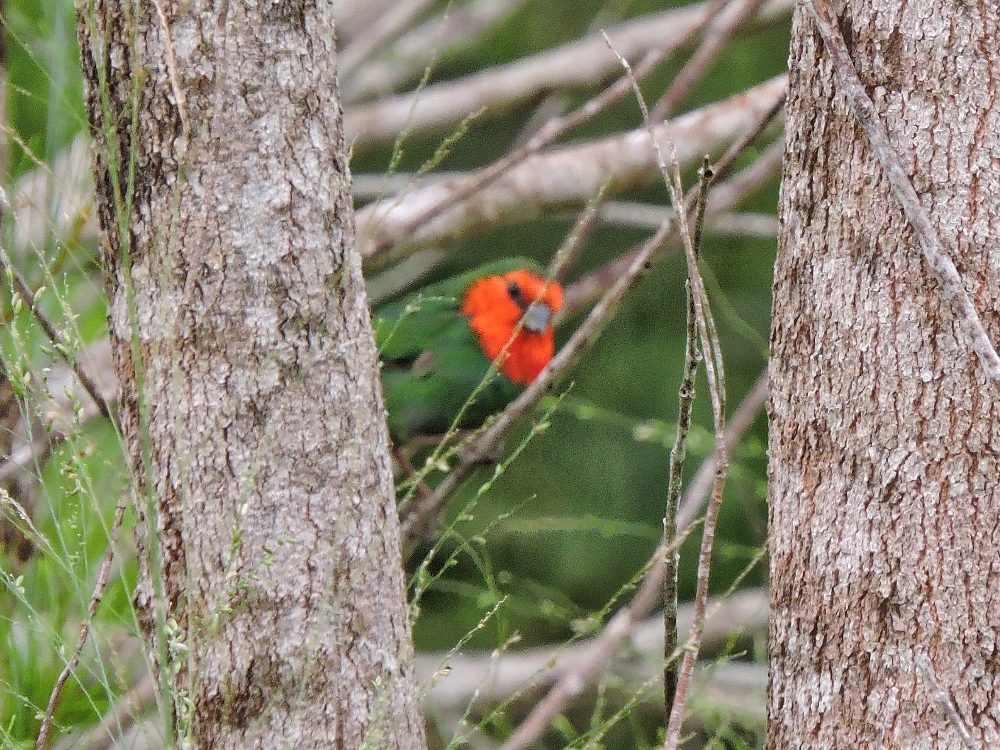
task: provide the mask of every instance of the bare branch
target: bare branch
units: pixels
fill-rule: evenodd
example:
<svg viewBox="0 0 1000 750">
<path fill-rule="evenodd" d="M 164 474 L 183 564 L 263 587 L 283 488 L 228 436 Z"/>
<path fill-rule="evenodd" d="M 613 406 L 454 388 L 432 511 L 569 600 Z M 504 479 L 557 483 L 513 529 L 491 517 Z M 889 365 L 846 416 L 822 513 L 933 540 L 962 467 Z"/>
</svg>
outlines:
<svg viewBox="0 0 1000 750">
<path fill-rule="evenodd" d="M 436 1 L 434 0 L 397 0 L 376 23 L 371 23 L 338 52 L 338 76 L 349 79 L 354 71 L 378 48 L 401 34 Z"/>
<path fill-rule="evenodd" d="M 478 700 L 488 703 L 500 702 L 517 694 L 551 685 L 575 671 L 580 663 L 586 660 L 599 636 L 569 646 L 559 645 L 490 654 L 423 654 L 418 657 L 418 678 L 422 685 L 432 685 L 426 692 L 426 700 L 436 709 L 465 709 L 472 695 L 479 689 Z M 713 601 L 705 632 L 706 651 L 721 655 L 730 647 L 734 633 L 747 635 L 756 640 L 766 639 L 769 595 L 763 589 L 748 589 Z M 632 681 L 642 682 L 660 674 L 663 648 L 662 622 L 657 616 L 633 622 L 625 637 L 628 646 L 615 649 L 591 677 L 596 677 L 598 673 L 614 673 Z M 679 627 L 686 630 L 693 624 L 694 606 L 687 603 L 678 608 Z M 444 668 L 450 668 L 446 676 L 435 679 Z"/>
<path fill-rule="evenodd" d="M 450 6 L 443 12 L 429 19 L 402 36 L 393 43 L 389 54 L 373 57 L 347 77 L 341 77 L 341 94 L 343 103 L 348 104 L 378 95 L 386 95 L 406 81 L 419 77 L 435 56 L 444 57 L 471 44 L 488 27 L 514 12 L 526 0 L 474 0 L 458 7 Z"/>
<path fill-rule="evenodd" d="M 536 55 L 456 80 L 428 86 L 421 91 L 415 102 L 413 92 L 393 97 L 345 112 L 344 125 L 348 139 L 354 139 L 355 148 L 391 143 L 408 124 L 412 133 L 431 129 L 443 132 L 453 128 L 470 113 L 485 108 L 489 111 L 498 111 L 550 91 L 597 86 L 616 75 L 617 64 L 614 58 L 606 53 L 600 33 Z M 618 49 L 628 59 L 635 59 L 653 50 L 668 54 L 686 42 L 708 17 L 716 0 L 708 0 L 699 4 L 640 17 L 606 30 Z M 771 0 L 759 15 L 761 22 L 767 23 L 786 18 L 794 5 L 793 0 Z"/>
<path fill-rule="evenodd" d="M 777 217 L 773 214 L 720 211 L 713 217 L 707 213 L 706 232 L 717 236 L 748 237 L 759 239 L 776 239 L 779 227 Z M 631 229 L 655 230 L 672 211 L 664 206 L 642 203 L 622 201 L 604 203 L 598 211 L 598 220 L 603 224 Z"/>
<path fill-rule="evenodd" d="M 860 80 L 841 33 L 835 15 L 826 0 L 806 0 L 805 6 L 809 8 L 823 39 L 850 108 L 867 135 L 869 142 L 885 173 L 893 193 L 901 203 L 904 212 L 917 237 L 923 256 L 938 282 L 943 296 L 951 305 L 964 331 L 988 378 L 1000 384 L 1000 359 L 988 336 L 979 314 L 950 256 L 923 207 L 884 126 L 878 118 L 874 105 Z"/>
<path fill-rule="evenodd" d="M 741 237 L 770 240 L 777 240 L 779 228 L 779 221 L 776 215 L 767 213 L 751 213 L 727 212 L 715 216 L 708 228 L 711 234 L 718 236 Z"/>
<path fill-rule="evenodd" d="M 657 173 L 655 154 L 644 130 L 639 130 L 530 156 L 494 181 L 492 185 L 459 202 L 455 196 L 465 188 L 464 180 L 432 184 L 414 189 L 410 194 L 372 204 L 357 212 L 359 249 L 367 263 L 390 246 L 393 260 L 423 248 L 452 243 L 488 228 L 529 218 L 554 209 L 581 208 L 605 185 L 608 197 L 651 181 Z M 732 98 L 683 115 L 655 129 L 659 137 L 669 136 L 680 145 L 679 160 L 686 164 L 731 142 L 734 133 L 747 131 L 784 98 L 787 76 L 780 76 Z M 430 207 L 447 207 L 432 221 L 417 223 Z"/>
</svg>

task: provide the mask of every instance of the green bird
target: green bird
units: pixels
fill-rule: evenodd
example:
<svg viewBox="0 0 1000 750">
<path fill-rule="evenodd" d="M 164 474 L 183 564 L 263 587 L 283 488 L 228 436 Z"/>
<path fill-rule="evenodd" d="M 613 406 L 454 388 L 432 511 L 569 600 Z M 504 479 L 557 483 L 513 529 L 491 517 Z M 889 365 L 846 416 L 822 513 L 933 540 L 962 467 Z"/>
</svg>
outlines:
<svg viewBox="0 0 1000 750">
<path fill-rule="evenodd" d="M 503 353 L 499 374 L 476 398 L 463 415 L 459 427 L 477 425 L 509 403 L 551 360 L 554 350 L 553 317 L 563 304 L 563 290 L 557 282 L 547 281 L 541 268 L 531 260 L 511 257 L 426 287 L 399 301 L 378 308 L 372 316 L 382 363 L 382 382 L 391 437 L 397 446 L 418 435 L 442 434 L 450 428 L 460 410 L 485 377 L 492 362 Z M 524 318 L 523 326 L 514 336 L 516 326 Z"/>
</svg>

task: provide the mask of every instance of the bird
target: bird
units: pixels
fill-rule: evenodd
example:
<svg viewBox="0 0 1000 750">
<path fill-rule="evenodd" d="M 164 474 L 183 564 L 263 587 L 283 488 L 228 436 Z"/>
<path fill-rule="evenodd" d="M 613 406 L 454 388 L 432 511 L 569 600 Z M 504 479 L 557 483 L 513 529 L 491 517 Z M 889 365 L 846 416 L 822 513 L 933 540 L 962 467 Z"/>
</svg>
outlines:
<svg viewBox="0 0 1000 750">
<path fill-rule="evenodd" d="M 553 318 L 563 305 L 563 289 L 558 282 L 548 279 L 536 262 L 522 258 L 507 258 L 428 286 L 400 300 L 377 308 L 372 315 L 381 362 L 381 377 L 391 440 L 397 446 L 415 437 L 445 434 L 486 376 L 493 361 L 502 356 L 497 376 L 476 395 L 462 416 L 457 427 L 475 427 L 500 410 L 537 377 L 552 358 L 554 351 Z"/>
</svg>

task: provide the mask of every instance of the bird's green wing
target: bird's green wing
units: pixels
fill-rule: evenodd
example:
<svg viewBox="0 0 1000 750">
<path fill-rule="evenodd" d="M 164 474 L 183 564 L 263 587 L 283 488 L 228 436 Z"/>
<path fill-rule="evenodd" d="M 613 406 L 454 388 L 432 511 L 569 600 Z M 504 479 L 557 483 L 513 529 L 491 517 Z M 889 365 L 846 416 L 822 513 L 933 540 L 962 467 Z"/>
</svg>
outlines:
<svg viewBox="0 0 1000 750">
<path fill-rule="evenodd" d="M 526 267 L 538 271 L 537 263 L 521 258 L 510 258 L 483 266 L 460 276 L 430 285 L 403 299 L 378 308 L 373 317 L 382 365 L 383 391 L 389 415 L 390 433 L 398 443 L 420 434 L 440 434 L 447 430 L 467 400 L 485 377 L 490 366 L 465 318 L 459 311 L 463 294 L 473 281 L 486 275 L 499 274 Z M 478 425 L 491 414 L 503 408 L 522 389 L 502 375 L 498 375 L 476 398 L 462 417 L 461 426 Z"/>
</svg>

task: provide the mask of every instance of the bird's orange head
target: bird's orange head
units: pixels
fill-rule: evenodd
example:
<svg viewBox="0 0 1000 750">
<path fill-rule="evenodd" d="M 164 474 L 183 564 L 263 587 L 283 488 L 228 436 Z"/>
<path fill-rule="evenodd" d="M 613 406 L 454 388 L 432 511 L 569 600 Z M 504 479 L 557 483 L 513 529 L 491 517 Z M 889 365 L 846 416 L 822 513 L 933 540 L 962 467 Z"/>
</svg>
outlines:
<svg viewBox="0 0 1000 750">
<path fill-rule="evenodd" d="M 563 305 L 563 290 L 559 283 L 534 274 L 525 268 L 500 275 L 492 275 L 478 279 L 469 286 L 462 300 L 461 313 L 469 317 L 470 323 L 487 358 L 492 362 L 510 342 L 500 369 L 510 380 L 525 385 L 530 384 L 553 357 L 554 349 L 553 316 Z M 512 341 L 515 328 L 523 316 L 525 321 Z"/>
</svg>

